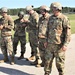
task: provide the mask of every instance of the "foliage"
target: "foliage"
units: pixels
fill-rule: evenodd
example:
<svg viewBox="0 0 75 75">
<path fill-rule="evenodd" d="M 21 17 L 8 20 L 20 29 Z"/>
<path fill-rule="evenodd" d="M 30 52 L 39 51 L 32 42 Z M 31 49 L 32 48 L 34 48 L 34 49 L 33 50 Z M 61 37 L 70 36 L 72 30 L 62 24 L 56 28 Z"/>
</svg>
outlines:
<svg viewBox="0 0 75 75">
<path fill-rule="evenodd" d="M 69 17 L 70 21 L 71 29 L 72 34 L 75 34 L 75 14 L 65 14 Z"/>
<path fill-rule="evenodd" d="M 12 8 L 14 9 L 9 9 L 8 12 L 8 14 L 13 15 L 17 15 L 19 11 L 21 11 L 25 12 L 26 15 L 26 9 L 24 8 Z M 75 13 L 75 8 L 69 7 L 63 7 L 63 8 L 62 12 L 65 13 Z M 35 10 L 39 13 L 40 13 L 39 10 L 39 6 L 38 8 L 34 8 L 34 10 Z M 51 11 L 52 10 L 48 11 L 51 12 Z"/>
</svg>

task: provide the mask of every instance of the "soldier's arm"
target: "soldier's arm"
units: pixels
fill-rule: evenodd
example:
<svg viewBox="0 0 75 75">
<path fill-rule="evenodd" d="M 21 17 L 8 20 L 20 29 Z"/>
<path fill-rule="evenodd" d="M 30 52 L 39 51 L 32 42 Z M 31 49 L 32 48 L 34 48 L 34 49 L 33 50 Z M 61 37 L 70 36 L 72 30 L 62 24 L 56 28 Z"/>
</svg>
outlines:
<svg viewBox="0 0 75 75">
<path fill-rule="evenodd" d="M 14 27 L 14 21 L 13 20 L 9 15 L 8 20 L 8 25 L 4 25 L 4 28 L 11 29 L 15 28 Z"/>
<path fill-rule="evenodd" d="M 24 22 L 20 25 L 23 27 L 26 27 L 28 24 L 28 22 Z"/>
<path fill-rule="evenodd" d="M 48 44 L 49 32 L 50 28 L 49 30 L 49 20 L 47 26 L 46 37 L 46 42 L 44 44 L 45 48 L 46 48 Z"/>
<path fill-rule="evenodd" d="M 4 19 L 0 18 L 0 30 L 4 29 L 3 28 L 3 20 Z"/>
<path fill-rule="evenodd" d="M 66 17 L 64 20 L 64 31 L 65 39 L 64 44 L 66 47 L 69 43 L 71 38 L 71 28 L 69 19 Z"/>
<path fill-rule="evenodd" d="M 14 20 L 14 26 L 13 30 L 16 31 L 16 28 L 17 20 L 18 19 Z"/>
<path fill-rule="evenodd" d="M 38 27 L 39 15 L 37 13 L 36 16 L 34 16 L 36 27 Z"/>
<path fill-rule="evenodd" d="M 38 27 L 39 15 L 37 14 L 33 16 L 35 17 L 33 17 L 34 19 L 32 23 L 30 20 L 29 18 L 29 24 L 30 26 L 34 26 L 34 24 L 37 28 Z"/>
</svg>

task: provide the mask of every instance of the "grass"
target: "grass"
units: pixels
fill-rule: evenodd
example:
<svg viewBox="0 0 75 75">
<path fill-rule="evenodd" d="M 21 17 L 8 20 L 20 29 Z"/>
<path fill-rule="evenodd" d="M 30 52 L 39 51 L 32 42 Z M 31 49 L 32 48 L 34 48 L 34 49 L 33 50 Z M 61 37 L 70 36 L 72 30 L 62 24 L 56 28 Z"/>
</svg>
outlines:
<svg viewBox="0 0 75 75">
<path fill-rule="evenodd" d="M 73 20 L 70 21 L 71 27 L 71 33 L 74 34 L 75 34 L 75 21 Z"/>
<path fill-rule="evenodd" d="M 68 14 L 67 16 L 69 17 L 70 21 L 71 29 L 71 33 L 74 34 L 75 34 L 75 14 Z"/>
<path fill-rule="evenodd" d="M 67 16 L 68 16 L 70 20 L 75 20 L 75 14 L 67 14 Z"/>
</svg>

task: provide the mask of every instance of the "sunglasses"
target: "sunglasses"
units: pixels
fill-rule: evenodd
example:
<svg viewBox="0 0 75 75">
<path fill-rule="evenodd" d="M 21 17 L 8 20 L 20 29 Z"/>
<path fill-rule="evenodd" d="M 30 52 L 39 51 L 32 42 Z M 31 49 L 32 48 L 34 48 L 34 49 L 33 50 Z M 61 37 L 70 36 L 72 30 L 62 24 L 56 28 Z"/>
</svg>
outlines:
<svg viewBox="0 0 75 75">
<path fill-rule="evenodd" d="M 42 13 L 47 11 L 45 9 L 41 9 L 40 12 Z"/>
<path fill-rule="evenodd" d="M 52 7 L 52 10 L 56 10 L 57 12 L 58 8 L 56 7 Z"/>
</svg>

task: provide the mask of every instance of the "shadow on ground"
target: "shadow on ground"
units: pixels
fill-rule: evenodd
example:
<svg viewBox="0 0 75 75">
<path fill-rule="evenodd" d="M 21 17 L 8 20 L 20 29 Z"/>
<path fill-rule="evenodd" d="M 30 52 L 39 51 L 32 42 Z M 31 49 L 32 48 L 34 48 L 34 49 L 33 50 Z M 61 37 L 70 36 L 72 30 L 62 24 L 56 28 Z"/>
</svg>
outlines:
<svg viewBox="0 0 75 75">
<path fill-rule="evenodd" d="M 19 61 L 17 56 L 16 55 L 15 58 L 15 64 L 18 65 L 22 65 L 20 66 L 26 65 L 33 66 L 35 65 L 31 65 L 32 62 L 31 61 L 27 61 L 26 58 L 20 60 Z M 0 60 L 4 59 L 4 58 L 3 54 L 0 54 Z M 9 62 L 5 62 L 8 64 L 11 64 L 9 63 L 10 61 L 10 56 L 8 56 L 9 60 Z"/>
<path fill-rule="evenodd" d="M 31 61 L 27 61 L 26 58 L 19 60 L 18 61 L 18 57 L 15 57 L 15 64 L 20 65 L 26 65 L 33 66 L 29 64 L 31 64 Z"/>
<path fill-rule="evenodd" d="M 23 72 L 19 70 L 9 68 L 1 67 L 0 68 L 0 72 L 2 72 L 6 74 L 13 75 L 33 75 L 31 74 L 30 74 Z"/>
<path fill-rule="evenodd" d="M 4 58 L 3 54 L 0 54 L 0 60 Z"/>
</svg>

